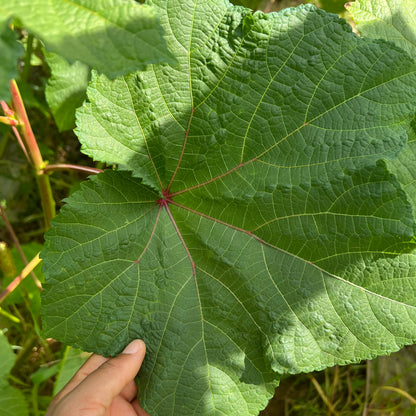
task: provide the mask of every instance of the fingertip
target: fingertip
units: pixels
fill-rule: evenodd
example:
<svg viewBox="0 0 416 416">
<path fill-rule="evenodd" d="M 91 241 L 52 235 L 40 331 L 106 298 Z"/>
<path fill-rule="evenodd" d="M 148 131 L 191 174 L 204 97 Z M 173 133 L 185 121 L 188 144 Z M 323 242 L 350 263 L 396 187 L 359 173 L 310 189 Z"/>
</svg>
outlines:
<svg viewBox="0 0 416 416">
<path fill-rule="evenodd" d="M 91 400 L 92 398 L 97 402 L 107 406 L 111 403 L 112 399 L 121 393 L 130 382 L 134 379 L 142 364 L 145 353 L 145 344 L 142 340 L 136 339 L 129 343 L 122 352 L 116 357 L 109 359 L 87 377 L 78 387 L 74 393 L 74 397 L 80 400 Z M 101 384 L 101 388 L 97 390 L 96 386 Z M 107 382 L 102 383 L 103 379 Z"/>
<path fill-rule="evenodd" d="M 139 352 L 139 351 L 143 353 L 143 356 L 146 350 L 146 347 L 144 341 L 140 339 L 136 339 L 129 343 L 122 352 L 122 354 L 135 354 Z"/>
</svg>

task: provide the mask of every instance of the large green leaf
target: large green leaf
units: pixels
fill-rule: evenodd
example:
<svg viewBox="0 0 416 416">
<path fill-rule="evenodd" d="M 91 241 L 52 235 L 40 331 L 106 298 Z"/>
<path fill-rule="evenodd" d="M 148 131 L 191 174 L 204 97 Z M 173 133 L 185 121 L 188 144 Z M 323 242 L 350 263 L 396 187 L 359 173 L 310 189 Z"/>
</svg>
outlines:
<svg viewBox="0 0 416 416">
<path fill-rule="evenodd" d="M 11 369 L 12 369 L 15 360 L 15 356 L 10 346 L 6 337 L 0 329 L 0 358 L 1 356 L 0 365 L 0 386 L 3 386 L 8 383 L 7 378 Z"/>
<path fill-rule="evenodd" d="M 405 50 L 415 59 L 416 57 L 416 28 L 414 22 L 416 14 L 416 0 L 397 1 L 395 0 L 377 0 L 367 1 L 362 1 L 349 3 L 347 7 L 363 36 L 373 38 L 380 38 L 388 40 L 394 43 Z M 413 204 L 413 210 L 416 214 L 416 117 L 409 131 L 409 141 L 404 151 L 400 153 L 399 157 L 388 162 L 389 167 L 398 177 Z"/>
<path fill-rule="evenodd" d="M 139 69 L 150 63 L 167 62 L 172 62 L 172 58 L 166 47 L 162 34 L 162 29 L 154 12 L 150 7 L 140 5 L 133 0 L 51 0 L 7 0 L 0 3 L 0 13 L 6 16 L 11 15 L 18 17 L 26 28 L 36 34 L 45 43 L 47 50 L 54 52 L 66 58 L 72 62 L 78 60 L 87 64 L 110 76 L 128 73 Z"/>
<path fill-rule="evenodd" d="M 8 380 L 9 373 L 12 368 L 15 361 L 15 356 L 8 342 L 6 337 L 0 329 L 0 406 L 3 416 L 28 416 L 28 407 L 24 396 L 22 392 L 9 385 Z"/>
<path fill-rule="evenodd" d="M 10 98 L 9 87 L 9 80 L 15 78 L 17 75 L 17 62 L 19 57 L 22 56 L 24 51 L 22 45 L 17 40 L 17 35 L 10 29 L 6 17 L 1 12 L 1 5 L 0 7 L 0 57 L 1 55 L 0 64 L 0 100 L 7 100 Z"/>
<path fill-rule="evenodd" d="M 0 404 L 2 411 L 2 416 L 25 416 L 29 415 L 27 403 L 25 397 L 21 391 L 9 385 L 5 385 L 7 386 L 3 386 L 0 392 Z"/>
<path fill-rule="evenodd" d="M 59 55 L 51 53 L 46 53 L 46 59 L 51 71 L 51 76 L 48 81 L 45 91 L 45 96 L 54 117 L 56 123 L 60 131 L 71 130 L 75 127 L 75 110 L 82 105 L 86 97 L 86 91 L 90 76 L 90 70 L 88 66 L 78 61 L 70 64 Z"/>
<path fill-rule="evenodd" d="M 159 12 L 169 48 L 176 53 L 177 66 L 163 65 L 111 81 L 95 74 L 88 91 L 89 102 L 78 112 L 78 134 L 86 154 L 121 168 L 95 176 L 70 197 L 48 233 L 42 255 L 47 281 L 43 295 L 44 333 L 76 347 L 105 354 L 116 354 L 134 337 L 144 338 L 149 351 L 139 377 L 139 400 L 151 415 L 255 415 L 266 405 L 280 374 L 311 370 L 386 354 L 416 340 L 415 257 L 411 254 L 415 224 L 410 203 L 399 182 L 381 159 L 393 158 L 406 146 L 407 129 L 416 102 L 416 65 L 403 51 L 385 42 L 359 39 L 343 20 L 307 5 L 268 15 L 230 6 L 227 1 L 160 0 L 151 2 Z"/>
<path fill-rule="evenodd" d="M 355 2 L 347 3 L 346 7 L 353 17 L 357 25 L 357 29 L 365 36 L 386 39 L 394 43 L 404 49 L 412 56 L 416 59 L 416 50 L 415 46 L 416 40 L 415 22 L 416 10 L 416 4 L 415 0 L 361 0 Z"/>
<path fill-rule="evenodd" d="M 70 380 L 80 368 L 88 358 L 91 355 L 78 349 L 70 347 L 66 347 L 60 366 L 59 370 L 54 387 L 54 394 L 57 394 Z"/>
</svg>

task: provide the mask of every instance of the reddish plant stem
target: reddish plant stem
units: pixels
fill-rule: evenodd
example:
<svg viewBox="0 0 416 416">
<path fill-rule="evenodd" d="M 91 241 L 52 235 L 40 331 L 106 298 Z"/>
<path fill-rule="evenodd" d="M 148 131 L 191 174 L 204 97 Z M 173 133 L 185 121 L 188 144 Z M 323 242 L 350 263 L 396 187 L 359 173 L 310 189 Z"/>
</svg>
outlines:
<svg viewBox="0 0 416 416">
<path fill-rule="evenodd" d="M 22 249 L 19 241 L 17 235 L 16 235 L 12 226 L 9 221 L 6 213 L 4 209 L 0 203 L 0 209 L 1 215 L 5 223 L 6 227 L 21 258 L 26 266 L 28 265 L 28 261 Z M 31 276 L 34 281 L 36 285 L 39 289 L 42 289 L 42 285 L 41 283 L 34 272 L 35 271 L 31 271 Z"/>
<path fill-rule="evenodd" d="M 15 80 L 10 80 L 10 89 L 12 100 L 14 112 L 17 119 L 22 128 L 22 134 L 26 149 L 29 149 L 30 158 L 37 172 L 43 167 L 43 160 L 38 146 L 29 121 L 24 104 Z"/>
<path fill-rule="evenodd" d="M 98 169 L 96 168 L 78 165 L 68 164 L 55 164 L 51 165 L 47 164 L 49 165 L 44 166 L 41 172 L 43 174 L 54 171 L 61 170 L 71 170 L 78 171 L 91 174 L 96 174 L 101 173 L 104 171 L 102 169 Z"/>
<path fill-rule="evenodd" d="M 12 127 L 14 133 L 26 156 L 32 164 L 35 170 L 37 177 L 37 182 L 40 193 L 46 229 L 50 228 L 51 219 L 56 215 L 55 206 L 55 202 L 53 198 L 49 178 L 43 171 L 45 164 L 43 160 L 35 137 L 32 130 L 20 92 L 15 81 L 11 79 L 10 86 L 13 107 L 13 111 L 9 109 L 5 103 L 1 103 L 6 116 L 15 117 L 21 130 L 22 135 L 20 136 L 19 132 L 15 126 Z"/>
<path fill-rule="evenodd" d="M 15 126 L 12 126 L 12 130 L 20 146 L 23 151 L 28 162 L 30 164 L 32 163 L 28 153 L 18 130 Z"/>
<path fill-rule="evenodd" d="M 14 117 L 14 113 L 8 106 L 6 102 L 2 100 L 0 103 L 1 105 L 1 107 L 4 113 L 8 118 L 12 118 Z"/>
<path fill-rule="evenodd" d="M 39 252 L 26 266 L 23 270 L 21 274 L 14 279 L 0 295 L 0 305 L 8 295 L 13 292 L 13 291 L 30 273 L 41 261 L 40 257 L 39 256 Z"/>
</svg>

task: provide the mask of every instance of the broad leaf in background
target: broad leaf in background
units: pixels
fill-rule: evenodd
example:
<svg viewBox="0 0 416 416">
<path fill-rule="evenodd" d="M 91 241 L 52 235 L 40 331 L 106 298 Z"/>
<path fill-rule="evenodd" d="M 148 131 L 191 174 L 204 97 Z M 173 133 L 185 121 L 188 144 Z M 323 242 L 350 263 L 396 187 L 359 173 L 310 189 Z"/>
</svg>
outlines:
<svg viewBox="0 0 416 416">
<path fill-rule="evenodd" d="M 166 48 L 163 38 L 163 32 L 158 19 L 151 7 L 141 5 L 132 0 L 77 0 L 71 1 L 57 0 L 8 0 L 0 2 L 0 13 L 5 16 L 13 16 L 18 18 L 26 29 L 34 32 L 44 43 L 48 51 L 57 53 L 72 62 L 77 60 L 87 64 L 112 77 L 140 69 L 151 63 L 166 62 L 172 62 L 171 54 Z"/>
<path fill-rule="evenodd" d="M 409 254 L 396 255 L 412 250 L 415 221 L 405 193 L 382 159 L 394 158 L 406 145 L 408 125 L 416 103 L 416 66 L 406 53 L 385 42 L 359 39 L 344 21 L 308 5 L 268 15 L 229 5 L 226 1 L 154 0 L 170 47 L 177 59 L 177 66 L 161 65 L 111 81 L 95 74 L 88 90 L 89 102 L 78 111 L 78 133 L 84 152 L 96 159 L 120 166 L 120 171 L 107 171 L 92 178 L 70 197 L 48 233 L 42 255 L 47 281 L 43 295 L 43 319 L 45 334 L 82 349 L 108 355 L 118 353 L 134 337 L 144 338 L 149 351 L 139 377 L 139 399 L 150 415 L 255 415 L 267 404 L 281 373 L 308 371 L 388 353 L 416 340 L 415 259 Z"/>
<path fill-rule="evenodd" d="M 398 46 L 402 48 L 411 56 L 416 60 L 416 27 L 414 23 L 414 19 L 416 15 L 416 0 L 408 0 L 404 1 L 394 0 L 378 0 L 364 1 L 366 0 L 347 4 L 347 9 L 351 14 L 357 25 L 358 30 L 366 37 L 373 38 L 382 38 L 393 42 Z M 404 151 L 400 154 L 398 158 L 387 162 L 391 170 L 396 173 L 399 179 L 413 204 L 413 210 L 416 216 L 416 118 L 414 118 L 409 134 L 409 141 Z"/>
<path fill-rule="evenodd" d="M 1 55 L 0 64 L 0 100 L 9 100 L 10 96 L 9 87 L 9 80 L 17 76 L 17 64 L 18 58 L 22 56 L 24 52 L 23 46 L 17 41 L 17 35 L 10 28 L 7 20 L 7 16 L 3 14 L 0 5 L 0 57 Z"/>
<path fill-rule="evenodd" d="M 362 0 L 359 1 L 347 3 L 346 7 L 356 23 L 357 28 L 363 36 L 376 39 L 380 38 L 389 40 L 402 48 L 414 58 L 416 58 L 416 32 L 415 28 L 416 0 Z"/>
<path fill-rule="evenodd" d="M 28 416 L 28 407 L 24 396 L 21 391 L 9 385 L 8 379 L 9 373 L 13 366 L 15 361 L 15 356 L 8 342 L 6 337 L 0 329 L 0 390 L 2 394 L 0 396 L 0 408 L 3 416 Z"/>
<path fill-rule="evenodd" d="M 86 97 L 86 91 L 90 76 L 90 70 L 88 66 L 78 61 L 72 64 L 70 64 L 59 55 L 51 53 L 46 53 L 45 56 L 51 71 L 51 76 L 48 81 L 45 91 L 46 99 L 54 117 L 56 123 L 60 131 L 72 130 L 75 126 L 75 110 L 82 105 Z"/>
<path fill-rule="evenodd" d="M 54 396 L 66 385 L 87 359 L 91 355 L 75 348 L 70 347 L 66 347 L 60 366 L 54 386 Z"/>
</svg>

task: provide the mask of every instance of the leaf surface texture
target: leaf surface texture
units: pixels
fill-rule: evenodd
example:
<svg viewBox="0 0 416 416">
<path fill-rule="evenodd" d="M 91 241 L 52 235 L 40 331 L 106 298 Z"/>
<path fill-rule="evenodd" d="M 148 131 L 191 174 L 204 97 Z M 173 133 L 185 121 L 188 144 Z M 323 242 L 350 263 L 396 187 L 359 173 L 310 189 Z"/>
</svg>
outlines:
<svg viewBox="0 0 416 416">
<path fill-rule="evenodd" d="M 13 16 L 18 18 L 26 29 L 36 34 L 45 44 L 47 50 L 58 54 L 68 59 L 72 63 L 77 60 L 86 64 L 111 77 L 131 72 L 144 67 L 148 64 L 162 62 L 173 62 L 173 58 L 167 49 L 162 36 L 162 30 L 157 17 L 151 8 L 140 5 L 133 0 L 9 0 L 0 2 L 0 12 L 5 16 Z"/>
<path fill-rule="evenodd" d="M 48 233 L 43 254 L 47 283 L 43 301 L 44 332 L 74 346 L 104 354 L 116 354 L 134 337 L 145 339 L 149 350 L 139 378 L 139 399 L 150 415 L 255 415 L 266 405 L 281 374 L 314 370 L 389 353 L 416 340 L 415 266 L 412 239 L 415 226 L 411 202 L 385 160 L 396 157 L 405 146 L 416 95 L 415 65 L 406 53 L 385 42 L 359 39 L 344 21 L 308 5 L 265 16 L 222 1 L 152 1 L 165 30 L 168 47 L 174 52 L 178 64 L 153 66 L 148 70 L 111 80 L 95 73 L 88 89 L 88 102 L 78 112 L 77 132 L 86 155 L 120 167 L 92 178 L 70 197 Z"/>
</svg>

